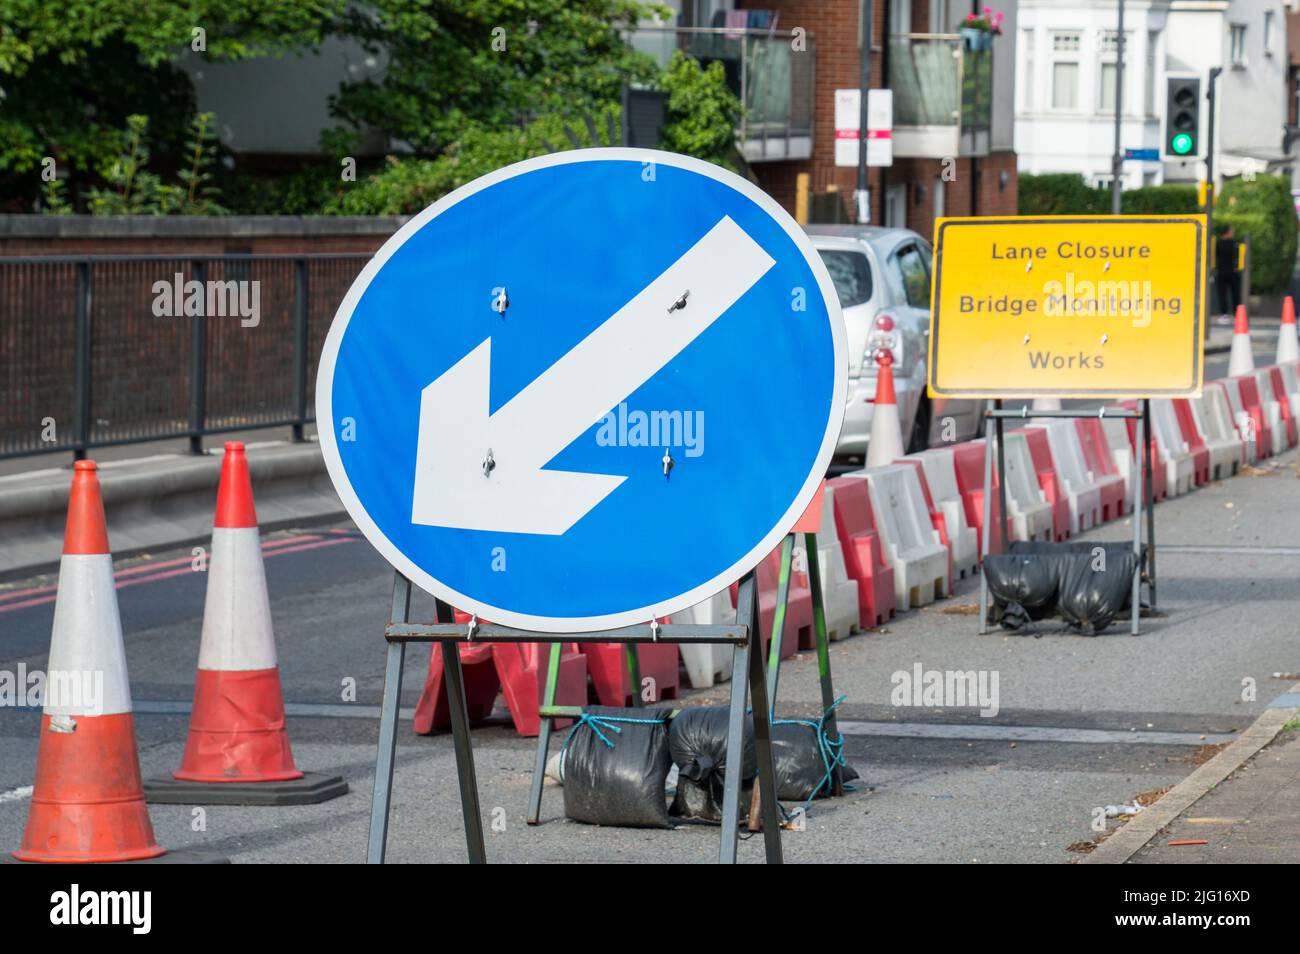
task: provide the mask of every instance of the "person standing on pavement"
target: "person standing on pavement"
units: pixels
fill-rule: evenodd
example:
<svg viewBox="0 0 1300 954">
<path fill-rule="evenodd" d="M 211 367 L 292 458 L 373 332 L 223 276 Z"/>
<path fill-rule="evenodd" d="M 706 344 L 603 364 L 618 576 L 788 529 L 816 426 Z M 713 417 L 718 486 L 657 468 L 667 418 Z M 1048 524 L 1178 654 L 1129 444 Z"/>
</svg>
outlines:
<svg viewBox="0 0 1300 954">
<path fill-rule="evenodd" d="M 1239 286 L 1240 277 L 1237 268 L 1238 246 L 1232 225 L 1228 225 L 1221 233 L 1216 241 L 1215 254 L 1215 286 L 1220 312 L 1216 322 L 1221 325 L 1232 324 L 1240 295 Z"/>
</svg>

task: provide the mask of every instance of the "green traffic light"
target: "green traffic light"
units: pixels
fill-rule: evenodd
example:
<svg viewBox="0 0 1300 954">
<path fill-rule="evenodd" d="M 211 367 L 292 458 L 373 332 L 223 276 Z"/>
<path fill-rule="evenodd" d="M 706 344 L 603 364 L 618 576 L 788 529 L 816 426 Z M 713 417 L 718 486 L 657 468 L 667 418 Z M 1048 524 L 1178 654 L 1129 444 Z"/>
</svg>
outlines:
<svg viewBox="0 0 1300 954">
<path fill-rule="evenodd" d="M 1191 152 L 1193 145 L 1192 137 L 1186 133 L 1180 133 L 1171 138 L 1170 144 L 1172 152 L 1178 155 L 1185 155 Z"/>
</svg>

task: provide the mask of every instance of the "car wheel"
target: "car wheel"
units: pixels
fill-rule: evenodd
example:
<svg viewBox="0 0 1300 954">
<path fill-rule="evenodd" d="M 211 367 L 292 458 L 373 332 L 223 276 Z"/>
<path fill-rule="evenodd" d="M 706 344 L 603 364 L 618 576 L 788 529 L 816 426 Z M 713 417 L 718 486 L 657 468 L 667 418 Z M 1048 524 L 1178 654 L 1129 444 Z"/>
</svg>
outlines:
<svg viewBox="0 0 1300 954">
<path fill-rule="evenodd" d="M 931 405 L 928 396 L 923 396 L 919 399 L 907 446 L 907 454 L 915 453 L 928 449 L 931 423 Z"/>
</svg>

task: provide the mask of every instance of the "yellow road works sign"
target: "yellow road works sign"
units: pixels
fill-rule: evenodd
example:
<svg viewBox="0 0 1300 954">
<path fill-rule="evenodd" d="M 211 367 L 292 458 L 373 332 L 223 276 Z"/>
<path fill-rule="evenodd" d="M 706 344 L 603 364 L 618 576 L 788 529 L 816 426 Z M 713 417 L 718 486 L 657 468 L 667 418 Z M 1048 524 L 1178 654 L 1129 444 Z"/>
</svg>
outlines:
<svg viewBox="0 0 1300 954">
<path fill-rule="evenodd" d="M 935 397 L 1128 397 L 1196 395 L 1202 379 L 1203 292 L 1206 263 L 1205 216 L 1167 216 L 943 218 L 936 225 L 928 392 Z"/>
</svg>

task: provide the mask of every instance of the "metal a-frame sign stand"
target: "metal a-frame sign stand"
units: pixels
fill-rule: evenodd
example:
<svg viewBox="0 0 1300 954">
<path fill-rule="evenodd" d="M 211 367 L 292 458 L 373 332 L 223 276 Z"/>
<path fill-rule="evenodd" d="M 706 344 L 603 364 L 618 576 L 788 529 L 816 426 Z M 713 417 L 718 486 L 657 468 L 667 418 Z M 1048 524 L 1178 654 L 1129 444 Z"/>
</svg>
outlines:
<svg viewBox="0 0 1300 954">
<path fill-rule="evenodd" d="M 833 745 L 841 741 L 834 711 L 835 700 L 829 652 L 829 638 L 825 615 L 823 593 L 821 584 L 816 532 L 804 533 L 805 552 L 813 607 L 814 630 L 825 732 L 828 741 Z M 797 534 L 791 532 L 783 541 L 781 553 L 777 596 L 768 655 L 767 694 L 771 707 L 771 716 L 775 718 L 775 711 L 781 661 L 781 651 L 793 560 L 793 552 Z M 833 769 L 831 794 L 835 797 L 843 796 L 843 773 L 840 765 L 836 764 Z"/>
<path fill-rule="evenodd" d="M 390 620 L 384 631 L 388 646 L 367 857 L 368 863 L 384 862 L 396 746 L 399 705 L 406 645 L 413 642 L 438 642 L 442 651 L 469 862 L 486 863 L 486 853 L 459 648 L 461 642 L 545 642 L 553 645 L 548 671 L 548 700 L 553 703 L 560 655 L 556 644 L 585 641 L 623 644 L 634 661 L 637 643 L 692 643 L 731 644 L 734 650 L 728 738 L 728 756 L 741 751 L 747 692 L 753 698 L 754 726 L 766 859 L 769 864 L 783 862 L 773 763 L 767 686 L 763 670 L 755 573 L 751 571 L 740 580 L 735 625 L 643 625 L 579 634 L 541 633 L 473 621 L 467 626 L 454 623 L 453 608 L 441 600 L 436 600 L 436 624 L 410 622 L 411 581 L 396 572 Z M 726 774 L 719 862 L 736 862 L 740 810 L 740 773 Z M 581 716 L 582 708 L 550 706 L 544 710 L 538 756 L 530 799 L 530 821 L 535 821 L 552 718 Z M 639 680 L 631 686 L 635 695 L 639 688 Z"/>
<path fill-rule="evenodd" d="M 551 642 L 548 658 L 547 679 L 539 712 L 540 722 L 537 754 L 530 790 L 527 824 L 539 824 L 545 771 L 554 719 L 580 717 L 582 707 L 555 705 L 562 652 L 559 642 Z M 833 746 L 840 740 L 833 709 L 834 693 L 830 664 L 828 631 L 826 627 L 815 533 L 806 533 L 805 539 L 813 604 L 819 674 L 827 738 Z M 766 682 L 768 721 L 774 720 L 781 658 L 780 654 L 789 590 L 794 544 L 797 534 L 791 532 L 783 540 L 777 598 L 769 647 Z M 640 671 L 634 643 L 624 643 L 624 658 L 633 705 L 639 705 Z M 843 776 L 839 764 L 833 768 L 832 796 L 843 796 Z M 729 780 L 724 780 L 724 814 L 730 805 Z M 733 697 L 741 673 L 733 661 Z M 753 629 L 758 634 L 760 625 L 755 599 Z M 761 659 L 761 640 L 758 640 L 753 657 Z"/>
<path fill-rule="evenodd" d="M 983 510 L 983 526 L 987 529 L 982 533 L 979 614 L 979 634 L 988 633 L 988 580 L 982 569 L 984 560 L 989 554 L 990 531 L 993 525 L 991 484 L 995 453 L 989 430 L 996 426 L 996 461 L 1001 512 L 999 526 L 1004 552 L 1009 542 L 1004 439 L 1004 421 L 1008 419 L 1052 418 L 1121 418 L 1136 420 L 1134 447 L 1133 550 L 1135 558 L 1131 599 L 1131 635 L 1140 635 L 1141 585 L 1144 578 L 1142 546 L 1143 512 L 1145 508 L 1148 533 L 1148 570 L 1146 575 L 1151 611 L 1156 609 L 1154 502 L 1152 471 L 1152 454 L 1147 435 L 1150 428 L 1150 399 L 1142 399 L 1140 410 L 1116 409 L 1092 411 L 1033 409 L 1005 410 L 999 400 L 989 400 L 985 412 L 985 446 Z"/>
</svg>

